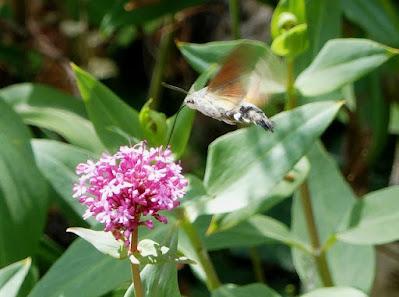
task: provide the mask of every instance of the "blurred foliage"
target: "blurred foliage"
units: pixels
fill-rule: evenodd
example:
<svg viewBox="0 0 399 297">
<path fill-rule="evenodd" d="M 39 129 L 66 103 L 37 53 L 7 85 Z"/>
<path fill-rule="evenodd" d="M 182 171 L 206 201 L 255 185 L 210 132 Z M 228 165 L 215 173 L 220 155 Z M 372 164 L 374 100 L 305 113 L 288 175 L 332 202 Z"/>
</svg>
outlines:
<svg viewBox="0 0 399 297">
<path fill-rule="evenodd" d="M 152 230 L 141 229 L 140 239 L 150 239 L 167 245 L 173 253 L 182 252 L 196 262 L 177 267 L 173 262 L 146 266 L 142 273 L 147 296 L 196 296 L 344 297 L 385 296 L 383 291 L 373 291 L 376 279 L 385 278 L 397 283 L 397 270 L 389 275 L 378 275 L 376 246 L 398 240 L 399 206 L 397 202 L 399 178 L 399 59 L 399 4 L 391 0 L 296 1 L 292 0 L 235 1 L 215 0 L 116 0 L 13 0 L 0 3 L 0 296 L 132 296 L 128 263 L 115 260 L 97 251 L 88 243 L 64 233 L 70 225 L 99 228 L 95 221 L 81 219 L 84 209 L 72 196 L 75 165 L 104 152 L 145 139 L 152 145 L 170 145 L 176 157 L 181 158 L 185 173 L 190 173 L 189 191 L 177 213 L 169 216 L 170 225 L 158 225 Z M 242 44 L 256 48 L 272 57 L 267 62 L 275 82 L 282 82 L 265 108 L 276 124 L 277 130 L 270 135 L 255 127 L 235 129 L 185 107 L 180 110 L 184 95 L 164 88 L 161 83 L 168 82 L 191 92 L 202 89 L 215 74 L 233 49 Z M 318 242 L 314 242 L 302 198 L 304 180 L 307 184 Z M 322 270 L 327 268 L 335 288 L 326 288 Z M 282 111 L 287 100 L 295 108 L 291 111 Z M 220 279 L 209 280 L 210 273 L 217 273 Z M 267 287 L 258 274 L 264 271 Z M 326 267 L 319 267 L 323 256 Z M 246 39 L 232 41 L 232 36 Z"/>
</svg>

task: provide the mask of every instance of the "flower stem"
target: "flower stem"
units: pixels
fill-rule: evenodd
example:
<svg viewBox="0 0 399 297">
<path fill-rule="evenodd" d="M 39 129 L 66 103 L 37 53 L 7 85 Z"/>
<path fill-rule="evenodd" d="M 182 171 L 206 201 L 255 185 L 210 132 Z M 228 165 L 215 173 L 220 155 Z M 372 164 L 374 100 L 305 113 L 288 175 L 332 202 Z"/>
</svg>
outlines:
<svg viewBox="0 0 399 297">
<path fill-rule="evenodd" d="M 321 247 L 318 233 L 316 225 L 314 218 L 313 208 L 312 207 L 309 188 L 306 182 L 301 185 L 300 190 L 300 196 L 305 217 L 308 232 L 313 250 L 317 253 L 314 254 L 314 259 L 322 282 L 325 287 L 333 286 L 333 282 L 331 274 L 326 257 L 325 251 L 321 251 Z"/>
<path fill-rule="evenodd" d="M 333 286 L 333 282 L 330 270 L 328 264 L 325 251 L 322 251 L 319 238 L 317 227 L 315 220 L 310 193 L 307 181 L 305 181 L 300 188 L 300 197 L 303 210 L 306 222 L 307 229 L 310 239 L 312 247 L 314 251 L 314 258 L 320 278 L 323 284 L 323 286 L 328 287 Z M 286 91 L 287 95 L 287 99 L 285 107 L 286 110 L 290 110 L 296 107 L 297 103 L 297 98 L 295 92 L 295 88 L 294 59 L 288 59 L 287 64 L 287 89 Z"/>
<path fill-rule="evenodd" d="M 197 231 L 193 225 L 189 220 L 186 214 L 184 209 L 180 209 L 177 211 L 181 224 L 181 226 L 190 241 L 191 244 L 194 249 L 198 259 L 200 265 L 204 271 L 206 276 L 206 284 L 209 290 L 212 291 L 216 289 L 222 285 L 217 275 L 208 253 Z"/>
<path fill-rule="evenodd" d="M 258 281 L 256 282 L 265 283 L 265 279 L 264 270 L 263 272 L 261 257 L 260 257 L 258 249 L 255 247 L 251 247 L 249 250 L 250 258 L 252 263 L 255 276 L 255 279 Z"/>
<path fill-rule="evenodd" d="M 240 39 L 240 20 L 239 1 L 237 0 L 229 0 L 229 5 L 231 24 L 231 30 L 232 38 L 235 39 Z"/>
<path fill-rule="evenodd" d="M 135 264 L 131 263 L 131 267 L 132 279 L 134 285 L 135 293 L 135 297 L 144 297 L 143 287 L 142 284 L 140 274 L 139 264 Z M 135 228 L 131 236 L 130 253 L 136 252 L 137 251 L 138 237 L 138 228 Z"/>
</svg>

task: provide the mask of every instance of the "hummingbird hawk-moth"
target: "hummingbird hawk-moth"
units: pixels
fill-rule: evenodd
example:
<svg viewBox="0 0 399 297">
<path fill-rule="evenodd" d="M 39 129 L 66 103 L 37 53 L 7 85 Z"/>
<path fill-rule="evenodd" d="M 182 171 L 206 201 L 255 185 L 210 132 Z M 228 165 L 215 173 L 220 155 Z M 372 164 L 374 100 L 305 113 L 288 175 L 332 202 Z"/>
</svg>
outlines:
<svg viewBox="0 0 399 297">
<path fill-rule="evenodd" d="M 231 124 L 245 124 L 252 123 L 262 127 L 266 130 L 273 131 L 274 125 L 272 121 L 267 117 L 261 108 L 267 103 L 272 94 L 284 92 L 285 86 L 285 68 L 279 58 L 273 55 L 267 48 L 259 46 L 255 44 L 241 44 L 234 49 L 227 57 L 219 70 L 215 76 L 206 87 L 188 94 L 184 101 L 185 105 L 215 119 Z"/>
</svg>

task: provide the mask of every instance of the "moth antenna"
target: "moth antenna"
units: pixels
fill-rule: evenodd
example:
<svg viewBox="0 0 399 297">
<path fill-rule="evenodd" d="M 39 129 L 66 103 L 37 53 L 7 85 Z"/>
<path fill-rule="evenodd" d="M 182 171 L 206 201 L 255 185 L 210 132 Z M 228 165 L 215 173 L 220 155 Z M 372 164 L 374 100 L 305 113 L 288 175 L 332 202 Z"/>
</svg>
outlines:
<svg viewBox="0 0 399 297">
<path fill-rule="evenodd" d="M 164 82 L 160 83 L 163 84 L 161 85 L 169 89 L 182 93 L 187 95 L 188 93 L 189 92 L 179 87 L 168 84 Z"/>
<path fill-rule="evenodd" d="M 170 134 L 169 133 L 169 137 L 166 145 L 167 148 L 169 146 L 171 138 L 173 134 L 174 129 L 177 121 L 178 116 L 183 108 L 185 107 L 185 106 L 184 102 L 180 107 L 176 114 L 175 118 L 174 119 Z"/>
</svg>

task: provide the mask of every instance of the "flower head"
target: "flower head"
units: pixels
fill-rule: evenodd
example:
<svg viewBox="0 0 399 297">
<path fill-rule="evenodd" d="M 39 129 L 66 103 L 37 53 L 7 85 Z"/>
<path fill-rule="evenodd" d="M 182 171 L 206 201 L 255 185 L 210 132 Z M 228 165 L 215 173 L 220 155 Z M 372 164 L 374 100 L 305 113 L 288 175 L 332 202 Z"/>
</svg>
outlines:
<svg viewBox="0 0 399 297">
<path fill-rule="evenodd" d="M 132 147 L 122 146 L 117 153 L 113 155 L 105 154 L 96 162 L 89 160 L 85 163 L 78 164 L 76 169 L 79 179 L 73 186 L 74 197 L 87 207 L 84 218 L 94 217 L 98 221 L 105 224 L 105 231 L 110 231 L 118 239 L 122 239 L 128 246 L 130 237 L 134 229 L 143 224 L 150 228 L 154 225 L 151 216 L 164 224 L 167 218 L 157 213 L 162 210 L 170 210 L 179 205 L 179 198 L 184 197 L 187 181 L 181 173 L 182 167 L 174 161 L 171 151 L 161 147 L 148 149 L 145 142 L 141 142 Z"/>
</svg>

